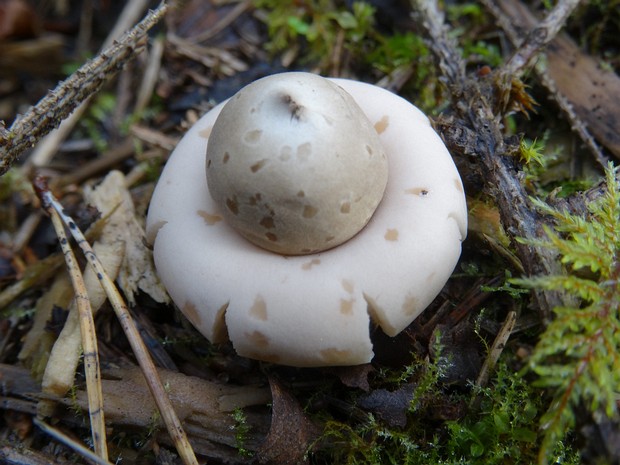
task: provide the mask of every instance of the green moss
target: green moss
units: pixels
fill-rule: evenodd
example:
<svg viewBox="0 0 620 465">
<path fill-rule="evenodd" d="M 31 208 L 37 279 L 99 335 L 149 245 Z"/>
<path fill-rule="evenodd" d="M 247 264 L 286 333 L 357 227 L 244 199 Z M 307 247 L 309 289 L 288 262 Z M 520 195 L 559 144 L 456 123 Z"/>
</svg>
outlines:
<svg viewBox="0 0 620 465">
<path fill-rule="evenodd" d="M 528 287 L 563 292 L 567 305 L 554 309 L 555 317 L 542 334 L 528 365 L 528 371 L 537 375 L 536 386 L 547 390 L 554 399 L 541 420 L 544 437 L 539 459 L 540 463 L 547 463 L 546 459 L 557 442 L 563 439 L 575 425 L 577 408 L 584 407 L 592 413 L 601 411 L 610 418 L 618 417 L 616 401 L 620 386 L 620 279 L 620 182 L 616 179 L 614 167 L 610 164 L 606 171 L 606 192 L 600 199 L 588 204 L 588 218 L 565 211 L 559 211 L 539 200 L 534 200 L 535 205 L 555 222 L 554 227 L 545 226 L 545 239 L 525 242 L 556 250 L 565 269 L 565 274 L 517 279 L 511 282 Z"/>
<path fill-rule="evenodd" d="M 543 391 L 533 386 L 519 373 L 513 370 L 504 362 L 499 363 L 489 387 L 475 387 L 468 393 L 449 392 L 441 383 L 441 365 L 437 362 L 430 363 L 421 361 L 406 368 L 399 376 L 381 373 L 379 379 L 398 379 L 394 386 L 407 382 L 415 385 L 407 414 L 407 425 L 402 428 L 389 426 L 370 413 L 357 423 L 333 420 L 328 422 L 321 442 L 323 449 L 316 452 L 320 458 L 326 453 L 332 463 L 351 465 L 401 464 L 406 465 L 460 464 L 476 465 L 535 464 L 541 442 L 537 424 L 547 406 Z M 578 456 L 569 445 L 558 441 L 551 448 L 557 463 L 579 464 Z M 436 412 L 443 407 L 463 412 L 448 420 L 441 420 Z"/>
<path fill-rule="evenodd" d="M 251 451 L 247 449 L 246 444 L 248 436 L 250 432 L 250 427 L 247 422 L 247 419 L 245 414 L 241 408 L 237 408 L 231 413 L 232 417 L 235 422 L 234 430 L 235 436 L 235 441 L 237 449 L 240 455 L 246 457 L 250 457 L 253 455 Z"/>
<path fill-rule="evenodd" d="M 333 0 L 255 0 L 254 5 L 267 13 L 265 18 L 271 40 L 265 47 L 271 53 L 278 54 L 290 49 L 296 44 L 305 48 L 303 62 L 308 63 L 319 63 L 319 67 L 325 68 L 333 55 L 338 43 L 342 43 L 343 47 L 355 54 L 360 51 L 363 41 L 369 36 L 374 20 L 374 10 L 369 4 L 362 2 L 353 2 L 351 9 L 337 5 Z"/>
</svg>

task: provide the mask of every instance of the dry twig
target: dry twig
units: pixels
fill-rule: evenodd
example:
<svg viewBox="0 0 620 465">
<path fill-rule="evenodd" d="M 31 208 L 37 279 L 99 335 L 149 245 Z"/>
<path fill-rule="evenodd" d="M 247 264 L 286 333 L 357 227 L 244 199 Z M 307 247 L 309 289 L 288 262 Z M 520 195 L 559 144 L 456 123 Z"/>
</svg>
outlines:
<svg viewBox="0 0 620 465">
<path fill-rule="evenodd" d="M 98 465 L 111 465 L 108 459 L 92 453 L 90 450 L 66 435 L 59 430 L 47 424 L 39 419 L 34 418 L 33 421 L 41 430 L 65 445 L 83 457 Z"/>
<path fill-rule="evenodd" d="M 492 371 L 497 363 L 514 328 L 517 320 L 517 315 L 515 311 L 510 311 L 507 316 L 494 340 L 481 369 L 478 377 L 476 381 L 476 386 L 486 386 Z"/>
<path fill-rule="evenodd" d="M 171 437 L 185 465 L 199 465 L 185 432 L 162 383 L 158 375 L 157 370 L 142 340 L 128 308 L 113 282 L 108 276 L 88 242 L 73 220 L 65 214 L 61 204 L 55 199 L 41 178 L 34 182 L 38 194 L 44 205 L 50 205 L 55 210 L 66 225 L 87 259 L 88 264 L 93 268 L 118 318 L 122 328 L 134 353 Z"/>
<path fill-rule="evenodd" d="M 618 107 L 618 92 L 613 92 L 620 87 L 620 79 L 613 71 L 603 69 L 598 61 L 594 57 L 584 54 L 576 44 L 565 34 L 559 34 L 553 41 L 549 42 L 545 50 L 545 59 L 536 61 L 534 68 L 540 82 L 550 93 L 569 121 L 572 129 L 580 138 L 602 168 L 607 167 L 607 160 L 593 135 L 614 154 L 620 157 L 620 137 L 614 129 L 614 116 Z M 536 24 L 536 18 L 522 2 L 515 0 L 504 0 L 500 1 L 482 0 L 483 4 L 492 14 L 513 45 L 520 46 L 523 41 L 522 30 Z"/>
<path fill-rule="evenodd" d="M 163 2 L 157 9 L 151 12 L 138 24 L 118 41 L 103 51 L 96 57 L 85 64 L 68 78 L 51 91 L 25 114 L 16 120 L 8 130 L 0 123 L 0 176 L 7 172 L 16 159 L 25 151 L 33 146 L 44 136 L 54 129 L 84 101 L 100 89 L 105 82 L 121 68 L 128 61 L 136 55 L 136 50 L 142 46 L 147 31 L 155 25 L 163 16 L 168 8 Z"/>
<path fill-rule="evenodd" d="M 510 82 L 511 76 L 520 76 L 531 67 L 532 61 L 546 44 L 553 40 L 570 15 L 580 2 L 580 0 L 563 0 L 558 3 L 541 22 L 530 31 L 525 39 L 509 60 L 501 68 L 500 74 L 502 82 Z"/>
<path fill-rule="evenodd" d="M 100 367 L 94 321 L 90 302 L 78 264 L 65 234 L 64 227 L 59 215 L 49 203 L 44 202 L 43 207 L 50 216 L 57 236 L 59 240 L 75 293 L 76 308 L 78 312 L 82 345 L 88 397 L 88 407 L 91 424 L 91 429 L 95 453 L 104 460 L 108 459 L 101 381 Z"/>
<path fill-rule="evenodd" d="M 554 253 L 541 247 L 523 244 L 518 238 L 534 239 L 542 236 L 542 218 L 533 207 L 520 181 L 520 171 L 512 154 L 517 153 L 517 146 L 504 140 L 502 120 L 507 107 L 504 94 L 512 90 L 516 77 L 505 84 L 506 70 L 520 71 L 541 46 L 550 40 L 559 29 L 566 16 L 557 11 L 569 11 L 575 0 L 560 1 L 545 21 L 541 22 L 531 40 L 526 41 L 526 49 L 515 53 L 516 58 L 505 69 L 501 68 L 486 78 L 472 78 L 466 74 L 464 62 L 454 42 L 448 36 L 441 12 L 435 0 L 411 0 L 419 15 L 422 23 L 431 39 L 430 46 L 438 61 L 440 69 L 447 82 L 453 103 L 454 116 L 440 119 L 437 123 L 438 129 L 453 152 L 469 156 L 475 159 L 486 182 L 487 193 L 497 201 L 503 226 L 511 238 L 527 275 L 554 274 L 560 270 Z M 534 294 L 541 312 L 545 319 L 549 317 L 553 308 L 561 304 L 561 297 L 556 293 L 537 290 Z M 497 82 L 504 82 L 498 89 Z M 493 78 L 500 75 L 499 81 Z M 537 37 L 545 40 L 533 40 Z"/>
</svg>

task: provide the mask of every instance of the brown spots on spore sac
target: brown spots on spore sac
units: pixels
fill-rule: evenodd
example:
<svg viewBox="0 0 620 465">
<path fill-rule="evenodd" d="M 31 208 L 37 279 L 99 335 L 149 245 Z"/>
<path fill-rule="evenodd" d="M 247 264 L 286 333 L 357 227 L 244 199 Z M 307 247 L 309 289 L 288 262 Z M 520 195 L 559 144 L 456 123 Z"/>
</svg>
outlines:
<svg viewBox="0 0 620 465">
<path fill-rule="evenodd" d="M 340 211 L 342 214 L 346 214 L 350 213 L 351 209 L 351 205 L 350 202 L 343 202 L 340 207 Z"/>
<path fill-rule="evenodd" d="M 279 159 L 282 161 L 286 161 L 290 160 L 293 154 L 293 150 L 291 146 L 285 145 L 281 147 L 280 152 Z"/>
<path fill-rule="evenodd" d="M 269 232 L 265 234 L 265 237 L 272 242 L 277 242 L 278 240 L 277 235 L 273 233 Z"/>
<path fill-rule="evenodd" d="M 227 198 L 225 203 L 230 212 L 237 216 L 238 212 L 239 214 L 238 205 L 236 198 Z"/>
<path fill-rule="evenodd" d="M 402 306 L 402 310 L 404 314 L 408 316 L 412 316 L 418 313 L 419 311 L 419 306 L 418 301 L 415 297 L 411 296 L 407 296 L 404 301 Z"/>
<path fill-rule="evenodd" d="M 351 281 L 344 279 L 341 282 L 343 289 L 348 293 L 353 293 L 354 289 L 354 285 Z"/>
<path fill-rule="evenodd" d="M 381 134 L 388 128 L 389 124 L 389 117 L 388 115 L 384 115 L 379 121 L 374 124 L 374 128 L 378 134 Z"/>
<path fill-rule="evenodd" d="M 386 241 L 391 241 L 393 242 L 398 240 L 399 233 L 397 229 L 387 229 L 386 233 L 385 233 L 384 237 Z"/>
<path fill-rule="evenodd" d="M 275 226 L 274 218 L 266 216 L 261 220 L 259 224 L 264 228 L 267 229 L 273 229 Z"/>
<path fill-rule="evenodd" d="M 464 190 L 461 180 L 457 178 L 455 178 L 454 181 L 456 189 L 461 193 L 465 192 L 464 191 Z"/>
<path fill-rule="evenodd" d="M 426 282 L 429 283 L 433 281 L 436 275 L 436 272 L 433 272 L 429 274 L 426 279 Z"/>
<path fill-rule="evenodd" d="M 427 196 L 429 192 L 427 188 L 421 187 L 413 187 L 415 188 L 406 189 L 405 192 L 407 194 L 415 195 L 423 197 Z"/>
<path fill-rule="evenodd" d="M 222 159 L 222 163 L 226 165 L 230 158 L 230 156 L 229 152 L 225 152 Z"/>
<path fill-rule="evenodd" d="M 309 141 L 298 146 L 297 149 L 296 155 L 298 160 L 301 161 L 307 161 L 310 156 L 312 152 L 312 145 Z"/>
<path fill-rule="evenodd" d="M 182 312 L 185 316 L 194 326 L 199 327 L 202 325 L 202 319 L 200 314 L 195 304 L 191 302 L 186 302 L 182 308 Z"/>
<path fill-rule="evenodd" d="M 328 243 L 334 240 L 335 238 L 335 236 L 330 236 L 332 235 L 325 237 L 324 242 L 327 243 Z"/>
<path fill-rule="evenodd" d="M 313 266 L 318 265 L 320 265 L 321 261 L 321 260 L 317 258 L 314 258 L 308 262 L 305 263 L 301 265 L 302 270 L 310 270 Z"/>
<path fill-rule="evenodd" d="M 253 173 L 255 173 L 264 167 L 268 162 L 268 160 L 267 159 L 263 159 L 253 164 L 250 168 Z"/>
<path fill-rule="evenodd" d="M 374 152 L 371 146 L 367 144 L 366 143 L 365 148 L 370 158 L 371 157 L 374 155 Z"/>
<path fill-rule="evenodd" d="M 355 300 L 356 299 L 350 299 L 346 300 L 344 299 L 340 299 L 340 313 L 344 315 L 353 315 L 353 304 Z"/>
<path fill-rule="evenodd" d="M 259 193 L 256 193 L 248 199 L 248 204 L 251 206 L 255 206 L 261 201 L 262 197 L 263 196 Z"/>
<path fill-rule="evenodd" d="M 302 216 L 308 219 L 312 218 L 318 213 L 318 209 L 310 205 L 305 205 L 303 211 Z"/>
<path fill-rule="evenodd" d="M 269 346 L 270 342 L 269 338 L 265 335 L 259 331 L 256 330 L 252 332 L 245 332 L 245 336 L 249 344 L 258 349 L 265 349 Z"/>
<path fill-rule="evenodd" d="M 204 219 L 205 223 L 209 226 L 212 226 L 223 220 L 222 215 L 215 214 L 211 214 L 207 212 L 202 210 L 197 210 L 197 214 Z"/>
<path fill-rule="evenodd" d="M 209 158 L 207 161 L 207 169 L 211 168 L 212 162 L 211 158 L 210 160 Z"/>
<path fill-rule="evenodd" d="M 251 316 L 262 321 L 267 321 L 268 317 L 267 312 L 267 308 L 266 303 L 261 295 L 257 295 L 249 311 L 250 316 Z"/>
<path fill-rule="evenodd" d="M 262 135 L 263 131 L 261 130 L 250 130 L 244 134 L 243 140 L 248 144 L 254 145 L 254 144 L 258 143 Z"/>
<path fill-rule="evenodd" d="M 301 190 L 296 194 L 297 196 L 297 197 L 301 198 L 305 197 L 305 192 L 302 190 Z"/>
<path fill-rule="evenodd" d="M 208 127 L 199 131 L 198 133 L 200 137 L 207 139 L 209 138 L 213 128 L 213 126 L 208 126 Z"/>
<path fill-rule="evenodd" d="M 334 365 L 343 364 L 350 356 L 350 350 L 345 350 L 334 348 L 330 348 L 319 351 L 321 358 L 326 364 L 330 365 Z"/>
</svg>

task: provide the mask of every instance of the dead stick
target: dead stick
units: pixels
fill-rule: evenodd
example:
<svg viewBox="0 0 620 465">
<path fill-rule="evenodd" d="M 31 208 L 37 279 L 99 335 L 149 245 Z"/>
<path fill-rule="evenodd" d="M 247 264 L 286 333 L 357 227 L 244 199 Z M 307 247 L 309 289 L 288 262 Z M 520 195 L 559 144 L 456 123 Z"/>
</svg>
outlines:
<svg viewBox="0 0 620 465">
<path fill-rule="evenodd" d="M 22 117 L 18 118 L 8 130 L 0 123 L 0 176 L 6 173 L 16 159 L 26 150 L 31 148 L 44 136 L 57 127 L 66 118 L 84 101 L 100 89 L 110 76 L 114 75 L 123 65 L 135 55 L 135 51 L 140 45 L 149 30 L 163 17 L 168 7 L 163 2 L 156 10 L 151 12 L 138 24 L 120 39 L 81 67 L 25 113 Z"/>
<path fill-rule="evenodd" d="M 90 450 L 66 435 L 59 430 L 47 424 L 39 419 L 35 418 L 32 421 L 43 431 L 68 447 L 83 457 L 93 462 L 98 465 L 112 465 L 109 461 L 97 455 L 93 454 Z"/>
<path fill-rule="evenodd" d="M 487 355 L 475 384 L 484 387 L 487 383 L 489 379 L 490 373 L 494 368 L 498 361 L 513 330 L 517 320 L 517 315 L 515 311 L 510 311 L 503 323 Z"/>
<path fill-rule="evenodd" d="M 64 213 L 63 207 L 54 197 L 47 187 L 43 179 L 39 178 L 36 182 L 37 192 L 42 201 L 52 206 L 57 212 L 82 250 L 89 264 L 93 269 L 109 300 L 125 333 L 155 401 L 170 435 L 185 465 L 199 465 L 190 443 L 163 385 L 150 355 L 141 338 L 138 330 L 126 304 L 112 281 L 106 273 L 90 245 L 74 221 Z"/>
<path fill-rule="evenodd" d="M 562 90 L 553 77 L 546 63 L 546 59 L 533 65 L 539 80 L 552 96 L 570 122 L 572 130 L 579 136 L 601 167 L 606 167 L 608 159 L 594 138 L 593 134 L 603 141 L 609 141 L 604 124 L 598 123 L 594 126 L 588 127 L 588 122 L 576 109 L 574 103 L 567 96 L 566 89 Z M 524 41 L 519 28 L 528 26 L 536 20 L 528 9 L 520 4 L 517 0 L 504 0 L 500 2 L 496 0 L 481 0 L 481 2 L 492 14 L 501 28 L 506 34 L 512 44 L 517 47 Z M 556 46 L 562 44 L 561 54 L 562 60 L 566 60 L 567 47 L 571 47 L 572 42 L 564 36 L 555 40 Z M 551 54 L 547 53 L 547 59 L 556 54 L 560 55 L 557 50 Z M 581 86 L 578 86 L 579 92 L 583 92 Z M 617 150 L 611 150 L 620 156 Z M 574 86 L 579 81 L 572 81 Z M 587 62 L 595 63 L 593 59 Z"/>
<path fill-rule="evenodd" d="M 88 407 L 95 453 L 104 460 L 108 460 L 108 454 L 106 436 L 100 368 L 95 327 L 90 301 L 86 291 L 82 275 L 72 250 L 65 234 L 62 220 L 54 208 L 48 203 L 44 202 L 43 207 L 50 216 L 54 228 L 60 243 L 75 294 L 76 307 L 78 311 L 82 345 L 84 357 L 84 363 L 88 400 Z"/>
<path fill-rule="evenodd" d="M 506 63 L 502 67 L 502 74 L 509 76 L 519 76 L 525 72 L 530 68 L 532 61 L 546 44 L 553 40 L 565 23 L 567 19 L 580 2 L 580 0 L 562 0 L 548 13 L 546 17 L 535 26 L 528 34 L 524 41 Z"/>
<path fill-rule="evenodd" d="M 485 190 L 496 201 L 500 211 L 502 223 L 509 234 L 527 275 L 554 274 L 560 273 L 560 266 L 554 253 L 543 247 L 524 244 L 515 239 L 520 238 L 536 239 L 543 236 L 542 225 L 543 219 L 534 208 L 520 181 L 519 168 L 513 154 L 518 148 L 507 144 L 504 140 L 502 120 L 503 116 L 498 109 L 502 106 L 497 104 L 497 90 L 493 79 L 483 80 L 467 76 L 463 60 L 454 41 L 448 36 L 442 13 L 435 0 L 411 0 L 431 40 L 430 47 L 438 60 L 440 70 L 446 79 L 457 118 L 438 120 L 437 125 L 448 146 L 453 150 L 474 157 L 486 183 Z M 536 290 L 534 295 L 543 318 L 550 318 L 552 309 L 562 304 L 562 296 L 554 292 Z"/>
</svg>

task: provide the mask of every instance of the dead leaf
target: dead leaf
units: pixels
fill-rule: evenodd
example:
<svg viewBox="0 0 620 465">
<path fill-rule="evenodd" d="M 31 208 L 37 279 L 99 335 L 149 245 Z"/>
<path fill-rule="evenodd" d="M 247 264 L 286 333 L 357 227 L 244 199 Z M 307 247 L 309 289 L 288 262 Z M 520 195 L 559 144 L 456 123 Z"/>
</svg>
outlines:
<svg viewBox="0 0 620 465">
<path fill-rule="evenodd" d="M 273 401 L 271 427 L 266 439 L 259 449 L 258 455 L 260 463 L 268 463 L 276 465 L 295 465 L 308 463 L 306 452 L 313 441 L 317 438 L 321 431 L 305 414 L 295 397 L 291 394 L 275 378 L 271 377 L 269 379 Z"/>
<path fill-rule="evenodd" d="M 384 389 L 378 389 L 361 398 L 358 404 L 358 406 L 373 413 L 390 427 L 405 427 L 407 422 L 407 413 L 412 400 L 415 387 L 414 384 L 409 383 L 404 385 L 393 391 L 389 391 Z"/>
<path fill-rule="evenodd" d="M 368 376 L 374 369 L 371 364 L 363 364 L 354 366 L 329 368 L 325 371 L 332 373 L 339 378 L 343 385 L 352 388 L 358 388 L 366 392 L 370 391 L 370 384 L 369 386 Z"/>
<path fill-rule="evenodd" d="M 150 251 L 145 244 L 145 233 L 137 218 L 132 198 L 125 185 L 125 177 L 118 171 L 111 171 L 101 183 L 92 188 L 85 189 L 85 199 L 90 203 L 94 204 L 104 216 L 113 211 L 99 240 L 101 242 L 123 241 L 125 245 L 125 255 L 118 278 L 118 283 L 125 295 L 130 305 L 135 305 L 135 293 L 140 290 L 146 293 L 157 302 L 168 302 L 169 299 L 165 290 L 159 281 L 155 272 Z"/>
</svg>

